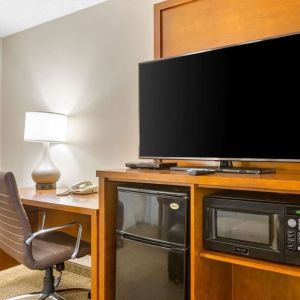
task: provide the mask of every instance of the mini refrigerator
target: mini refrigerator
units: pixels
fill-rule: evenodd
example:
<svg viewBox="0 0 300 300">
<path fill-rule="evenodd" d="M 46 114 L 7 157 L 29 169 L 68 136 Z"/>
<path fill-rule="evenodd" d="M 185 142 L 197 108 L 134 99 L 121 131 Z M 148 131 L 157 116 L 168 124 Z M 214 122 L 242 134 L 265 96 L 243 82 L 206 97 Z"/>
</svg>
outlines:
<svg viewBox="0 0 300 300">
<path fill-rule="evenodd" d="M 189 288 L 189 199 L 188 192 L 176 191 L 170 188 L 165 189 L 159 188 L 118 187 L 117 227 L 116 232 L 116 300 L 187 300 Z"/>
</svg>

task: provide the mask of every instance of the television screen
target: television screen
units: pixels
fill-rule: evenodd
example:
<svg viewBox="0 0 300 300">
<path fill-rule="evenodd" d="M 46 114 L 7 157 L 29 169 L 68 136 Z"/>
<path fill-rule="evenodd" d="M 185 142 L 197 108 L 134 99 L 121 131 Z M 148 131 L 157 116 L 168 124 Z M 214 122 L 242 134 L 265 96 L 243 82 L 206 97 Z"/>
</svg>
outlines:
<svg viewBox="0 0 300 300">
<path fill-rule="evenodd" d="M 139 152 L 141 158 L 213 159 L 262 160 L 300 160 L 300 113 L 299 109 L 300 97 L 300 34 L 286 36 L 218 49 L 210 50 L 184 56 L 141 63 L 139 67 L 139 113 L 140 147 Z"/>
</svg>

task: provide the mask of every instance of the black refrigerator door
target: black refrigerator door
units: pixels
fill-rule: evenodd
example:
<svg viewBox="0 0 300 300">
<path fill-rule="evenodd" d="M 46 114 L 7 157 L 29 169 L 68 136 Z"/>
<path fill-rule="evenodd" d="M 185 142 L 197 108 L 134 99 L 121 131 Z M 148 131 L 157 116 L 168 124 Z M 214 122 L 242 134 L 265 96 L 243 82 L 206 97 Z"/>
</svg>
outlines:
<svg viewBox="0 0 300 300">
<path fill-rule="evenodd" d="M 157 193 L 150 191 L 139 192 L 124 188 L 119 188 L 118 193 L 117 233 L 123 234 L 127 234 L 145 239 L 159 241 L 173 244 L 188 245 L 188 227 L 187 223 L 188 217 L 188 198 L 186 194 L 176 195 L 169 193 Z"/>
<path fill-rule="evenodd" d="M 188 264 L 188 250 L 166 248 L 120 237 L 117 237 L 116 272 L 116 300 L 185 300 L 189 298 L 184 294 L 188 291 L 186 284 L 188 281 L 185 274 L 188 274 L 186 267 Z"/>
</svg>

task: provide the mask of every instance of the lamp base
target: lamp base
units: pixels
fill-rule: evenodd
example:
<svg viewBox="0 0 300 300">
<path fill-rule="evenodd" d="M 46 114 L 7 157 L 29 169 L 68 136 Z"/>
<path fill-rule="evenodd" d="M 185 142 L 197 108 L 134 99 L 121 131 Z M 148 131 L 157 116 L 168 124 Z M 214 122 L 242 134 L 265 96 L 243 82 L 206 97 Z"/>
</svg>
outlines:
<svg viewBox="0 0 300 300">
<path fill-rule="evenodd" d="M 56 183 L 60 177 L 60 172 L 54 164 L 50 156 L 49 146 L 49 142 L 44 142 L 43 145 L 43 150 L 42 154 L 41 159 L 35 168 L 32 172 L 32 177 L 36 184 L 36 190 L 56 189 Z"/>
<path fill-rule="evenodd" d="M 56 183 L 51 184 L 41 183 L 37 183 L 35 187 L 36 187 L 36 190 L 45 190 L 56 189 Z"/>
</svg>

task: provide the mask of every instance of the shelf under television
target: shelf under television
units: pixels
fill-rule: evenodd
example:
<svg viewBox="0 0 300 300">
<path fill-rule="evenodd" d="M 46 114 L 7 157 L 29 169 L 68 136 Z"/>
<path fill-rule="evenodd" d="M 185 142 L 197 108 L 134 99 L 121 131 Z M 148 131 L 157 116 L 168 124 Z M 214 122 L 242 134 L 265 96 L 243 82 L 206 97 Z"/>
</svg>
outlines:
<svg viewBox="0 0 300 300">
<path fill-rule="evenodd" d="M 217 261 L 224 262 L 236 265 L 243 266 L 255 269 L 263 270 L 283 274 L 298 277 L 300 277 L 300 267 L 296 266 L 288 265 L 272 262 L 265 261 L 256 259 L 246 258 L 228 254 L 212 251 L 204 250 L 200 252 L 200 257 L 208 259 Z"/>
</svg>

